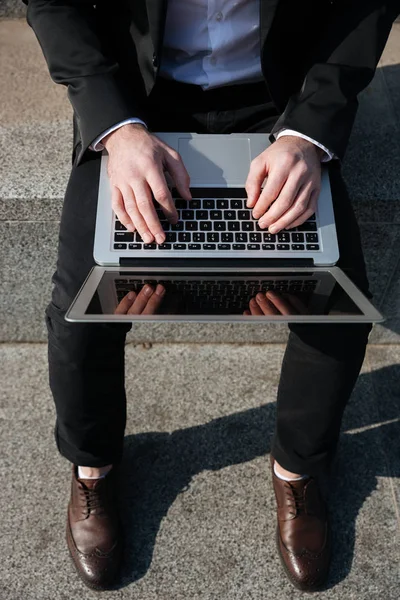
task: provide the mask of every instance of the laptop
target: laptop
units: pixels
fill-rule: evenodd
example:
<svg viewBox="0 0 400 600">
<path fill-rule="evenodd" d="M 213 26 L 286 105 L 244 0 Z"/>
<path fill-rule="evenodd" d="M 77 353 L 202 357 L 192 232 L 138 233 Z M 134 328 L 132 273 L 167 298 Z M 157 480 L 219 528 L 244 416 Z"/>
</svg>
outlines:
<svg viewBox="0 0 400 600">
<path fill-rule="evenodd" d="M 382 316 L 336 264 L 339 254 L 328 169 L 322 168 L 322 184 L 316 213 L 300 226 L 274 234 L 260 228 L 246 205 L 245 185 L 251 161 L 269 146 L 269 134 L 223 134 L 155 133 L 180 154 L 190 177 L 191 201 L 181 198 L 175 188 L 170 188 L 180 219 L 174 226 L 166 220 L 160 207 L 154 204 L 167 238 L 162 245 L 144 243 L 137 232 L 131 233 L 119 222 L 111 207 L 111 193 L 107 170 L 108 154 L 102 151 L 94 247 L 95 265 L 82 286 L 66 315 L 67 321 L 102 322 L 134 321 L 183 322 L 249 322 L 260 321 L 313 322 L 381 322 Z M 143 304 L 145 288 L 150 287 L 152 299 Z"/>
</svg>

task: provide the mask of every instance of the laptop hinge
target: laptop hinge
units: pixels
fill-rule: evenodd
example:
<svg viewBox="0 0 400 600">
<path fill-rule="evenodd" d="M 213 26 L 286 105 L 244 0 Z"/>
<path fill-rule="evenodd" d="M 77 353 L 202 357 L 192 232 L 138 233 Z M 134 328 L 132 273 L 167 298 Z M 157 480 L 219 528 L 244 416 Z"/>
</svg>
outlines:
<svg viewBox="0 0 400 600">
<path fill-rule="evenodd" d="M 231 267 L 245 269 L 249 267 L 271 268 L 294 267 L 314 267 L 314 263 L 312 259 L 280 259 L 240 258 L 234 259 L 204 258 L 157 258 L 159 257 L 141 258 L 126 257 L 120 259 L 120 267 L 139 267 L 166 268 L 171 269 L 171 267 L 202 268 L 213 267 L 224 268 Z"/>
</svg>

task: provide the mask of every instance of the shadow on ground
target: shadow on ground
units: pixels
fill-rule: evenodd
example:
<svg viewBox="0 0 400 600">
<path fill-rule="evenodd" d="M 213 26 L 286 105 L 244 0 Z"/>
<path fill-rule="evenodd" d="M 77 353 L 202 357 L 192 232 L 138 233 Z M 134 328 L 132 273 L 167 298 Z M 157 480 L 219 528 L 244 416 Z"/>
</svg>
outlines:
<svg viewBox="0 0 400 600">
<path fill-rule="evenodd" d="M 204 425 L 167 433 L 147 433 L 127 437 L 123 467 L 124 477 L 123 510 L 126 539 L 126 559 L 120 588 L 142 578 L 150 567 L 157 536 L 161 523 L 178 494 L 184 494 L 195 475 L 205 470 L 219 470 L 234 464 L 244 463 L 269 453 L 275 417 L 275 403 L 216 419 Z M 378 398 L 376 394 L 363 398 L 362 390 L 372 383 L 376 390 L 387 389 L 388 382 L 400 381 L 400 366 L 395 365 L 361 376 L 361 394 L 350 403 L 346 412 L 339 453 L 333 467 L 330 482 L 330 513 L 333 524 L 333 560 L 328 587 L 332 587 L 344 579 L 350 571 L 353 559 L 356 519 L 364 502 L 376 488 L 378 476 L 400 477 L 400 395 L 395 392 Z M 384 422 L 379 415 L 384 415 Z"/>
</svg>

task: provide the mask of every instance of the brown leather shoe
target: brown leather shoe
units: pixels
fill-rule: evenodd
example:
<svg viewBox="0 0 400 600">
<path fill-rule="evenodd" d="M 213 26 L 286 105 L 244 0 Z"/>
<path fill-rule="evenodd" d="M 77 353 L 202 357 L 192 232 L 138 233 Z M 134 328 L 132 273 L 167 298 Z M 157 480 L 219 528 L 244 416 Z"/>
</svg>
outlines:
<svg viewBox="0 0 400 600">
<path fill-rule="evenodd" d="M 122 557 L 122 541 L 116 501 L 116 478 L 115 467 L 103 478 L 93 480 L 77 478 L 77 467 L 73 465 L 72 472 L 71 499 L 68 506 L 67 529 L 66 535 L 68 547 L 73 561 L 78 573 L 86 585 L 91 588 L 100 590 L 109 588 L 115 580 L 118 573 Z"/>
<path fill-rule="evenodd" d="M 277 535 L 277 545 L 282 564 L 291 582 L 299 589 L 311 592 L 320 589 L 327 579 L 330 561 L 330 535 L 327 511 L 316 480 L 312 477 L 288 483 L 280 479 L 275 475 L 273 467 L 275 461 L 271 455 L 272 474 L 274 489 L 277 502 L 277 514 L 278 518 Z"/>
</svg>

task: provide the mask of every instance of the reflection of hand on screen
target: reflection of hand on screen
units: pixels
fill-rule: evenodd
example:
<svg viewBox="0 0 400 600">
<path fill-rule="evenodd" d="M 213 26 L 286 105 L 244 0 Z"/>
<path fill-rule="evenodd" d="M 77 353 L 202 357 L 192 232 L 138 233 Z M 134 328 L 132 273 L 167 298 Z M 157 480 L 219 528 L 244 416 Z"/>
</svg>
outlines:
<svg viewBox="0 0 400 600">
<path fill-rule="evenodd" d="M 136 314 L 134 315 L 144 314 L 143 315 L 156 313 L 162 301 L 165 294 L 165 288 L 160 284 L 158 284 L 155 291 L 151 285 L 145 284 L 138 294 L 133 291 L 128 293 L 121 301 L 115 309 L 114 314 Z"/>
<path fill-rule="evenodd" d="M 267 291 L 266 293 L 260 292 L 253 298 L 252 297 L 249 303 L 249 310 L 245 310 L 243 314 L 247 316 L 278 315 L 288 315 L 309 314 L 308 309 L 298 297 L 292 294 L 287 293 L 281 294 L 275 291 Z"/>
</svg>

